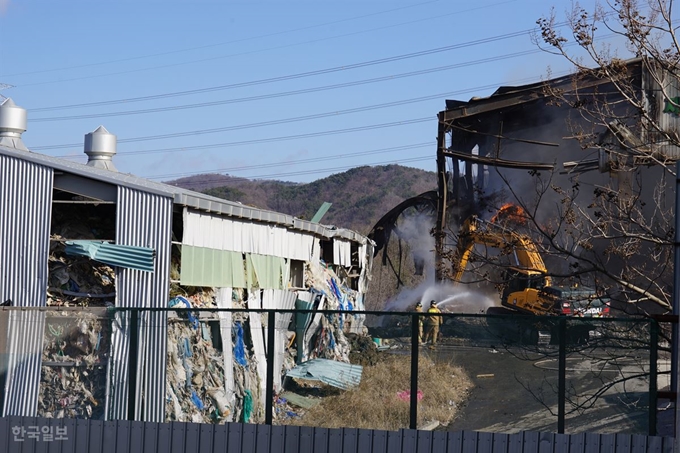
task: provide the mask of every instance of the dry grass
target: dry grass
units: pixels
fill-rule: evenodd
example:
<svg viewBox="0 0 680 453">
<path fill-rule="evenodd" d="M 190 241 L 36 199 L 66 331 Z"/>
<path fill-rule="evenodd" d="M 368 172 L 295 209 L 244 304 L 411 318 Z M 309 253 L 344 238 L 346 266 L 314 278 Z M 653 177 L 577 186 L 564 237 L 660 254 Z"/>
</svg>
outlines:
<svg viewBox="0 0 680 453">
<path fill-rule="evenodd" d="M 310 409 L 300 417 L 288 420 L 289 424 L 335 428 L 345 427 L 373 429 L 396 430 L 409 427 L 409 401 L 403 401 L 396 394 L 410 388 L 410 356 L 391 356 L 374 366 L 364 367 L 361 383 L 357 388 L 324 398 L 320 404 Z M 471 381 L 461 368 L 453 366 L 448 363 L 435 363 L 427 357 L 419 357 L 419 388 L 423 393 L 423 397 L 418 406 L 418 426 L 434 420 L 446 425 L 453 420 L 472 387 Z"/>
</svg>

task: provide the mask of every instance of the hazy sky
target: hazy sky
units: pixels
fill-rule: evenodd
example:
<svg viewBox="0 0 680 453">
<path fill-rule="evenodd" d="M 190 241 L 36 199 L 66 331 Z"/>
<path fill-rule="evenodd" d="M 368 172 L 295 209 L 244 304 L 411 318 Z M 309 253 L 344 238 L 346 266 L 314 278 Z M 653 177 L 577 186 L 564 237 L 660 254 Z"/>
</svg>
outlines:
<svg viewBox="0 0 680 453">
<path fill-rule="evenodd" d="M 276 1 L 68 0 L 0 0 L 0 83 L 14 85 L 0 92 L 28 110 L 28 129 L 22 138 L 31 150 L 55 156 L 65 156 L 85 162 L 82 146 L 84 135 L 102 125 L 118 136 L 118 154 L 113 160 L 120 171 L 162 181 L 198 173 L 219 172 L 237 176 L 307 182 L 356 166 L 396 163 L 435 171 L 437 116 L 447 98 L 463 100 L 491 94 L 497 86 L 530 83 L 545 77 L 549 65 L 557 76 L 570 69 L 563 60 L 537 50 L 528 32 L 553 3 L 559 16 L 572 2 L 541 0 L 480 0 L 475 2 L 447 0 Z"/>
</svg>

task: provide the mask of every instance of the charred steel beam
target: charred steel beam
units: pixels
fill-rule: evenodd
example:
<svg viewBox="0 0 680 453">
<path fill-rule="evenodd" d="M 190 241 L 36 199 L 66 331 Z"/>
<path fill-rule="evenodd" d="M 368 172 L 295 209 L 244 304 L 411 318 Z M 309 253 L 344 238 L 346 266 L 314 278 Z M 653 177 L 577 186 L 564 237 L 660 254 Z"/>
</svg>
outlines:
<svg viewBox="0 0 680 453">
<path fill-rule="evenodd" d="M 496 158 L 492 158 L 480 156 L 476 156 L 465 152 L 447 150 L 442 152 L 443 156 L 451 157 L 470 162 L 498 167 L 533 170 L 551 170 L 555 168 L 555 164 L 551 164 L 532 162 L 526 162 L 514 161 Z"/>
<path fill-rule="evenodd" d="M 443 280 L 442 260 L 444 237 L 444 228 L 446 224 L 446 211 L 448 190 L 446 176 L 446 129 L 444 124 L 440 120 L 438 129 L 437 146 L 437 167 L 438 189 L 437 212 L 435 231 L 435 278 L 437 282 Z"/>
<path fill-rule="evenodd" d="M 548 89 L 554 92 L 565 93 L 582 90 L 609 83 L 611 79 L 607 77 L 600 77 L 594 72 L 564 76 L 551 80 L 518 87 L 504 93 L 494 94 L 486 98 L 471 101 L 460 107 L 454 109 L 441 111 L 438 115 L 440 121 L 445 123 L 447 128 L 451 127 L 451 123 L 458 119 L 518 105 L 542 98 L 549 97 Z M 636 73 L 629 73 L 630 78 L 635 77 Z"/>
</svg>

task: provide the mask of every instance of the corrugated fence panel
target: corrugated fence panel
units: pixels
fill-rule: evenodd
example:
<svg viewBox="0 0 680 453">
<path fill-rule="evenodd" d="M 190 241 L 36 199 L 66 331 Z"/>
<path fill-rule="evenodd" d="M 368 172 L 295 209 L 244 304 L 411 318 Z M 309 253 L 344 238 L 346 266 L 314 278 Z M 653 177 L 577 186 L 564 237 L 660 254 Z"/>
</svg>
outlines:
<svg viewBox="0 0 680 453">
<path fill-rule="evenodd" d="M 53 169 L 8 156 L 0 156 L 0 303 L 10 299 L 13 306 L 34 307 L 45 306 L 48 271 L 48 262 L 53 179 Z M 11 314 L 7 331 L 0 333 L 8 336 L 8 369 L 4 392 L 3 414 L 31 416 L 37 414 L 42 349 L 45 321 L 44 313 L 29 311 Z"/>
<path fill-rule="evenodd" d="M 155 249 L 154 271 L 150 273 L 134 269 L 116 268 L 116 305 L 122 307 L 167 307 L 169 292 L 169 278 L 172 213 L 173 199 L 120 186 L 118 192 L 116 244 Z M 139 341 L 136 395 L 135 419 L 139 420 L 161 422 L 165 417 L 166 351 L 167 347 L 167 314 L 163 312 L 144 312 L 139 317 Z M 115 419 L 127 418 L 128 360 L 129 336 L 128 315 L 118 317 L 118 328 L 114 329 L 112 337 L 112 366 L 110 374 L 111 386 L 109 417 Z"/>
<path fill-rule="evenodd" d="M 563 451 L 568 442 L 571 446 L 570 453 L 584 453 L 599 446 L 602 452 L 611 451 L 618 453 L 672 453 L 674 439 L 623 434 L 613 435 L 584 434 L 564 435 L 550 433 L 522 432 L 512 435 L 469 431 L 461 432 L 401 430 L 389 431 L 345 428 L 337 429 L 290 426 L 275 426 L 232 423 L 216 425 L 175 422 L 163 423 L 117 420 L 112 421 L 61 419 L 12 416 L 0 418 L 0 451 L 14 452 L 81 453 L 168 453 L 213 453 L 229 451 L 260 453 L 398 453 L 406 452 L 425 453 L 504 452 L 503 446 L 520 453 L 531 453 L 535 451 Z"/>
</svg>

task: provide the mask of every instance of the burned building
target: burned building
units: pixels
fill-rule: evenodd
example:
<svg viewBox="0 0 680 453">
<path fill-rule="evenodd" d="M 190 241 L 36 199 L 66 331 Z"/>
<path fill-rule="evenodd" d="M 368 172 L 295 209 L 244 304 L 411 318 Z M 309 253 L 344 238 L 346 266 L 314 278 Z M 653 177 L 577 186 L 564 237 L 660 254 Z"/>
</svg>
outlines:
<svg viewBox="0 0 680 453">
<path fill-rule="evenodd" d="M 671 284 L 671 273 L 659 270 L 671 251 L 659 252 L 654 248 L 668 242 L 672 229 L 668 215 L 674 204 L 674 163 L 680 155 L 677 145 L 679 85 L 676 75 L 644 59 L 613 61 L 610 66 L 523 86 L 501 87 L 487 98 L 473 98 L 468 101 L 446 100 L 446 109 L 438 114 L 437 164 L 438 192 L 435 238 L 437 242 L 437 278 L 445 278 L 447 264 L 442 260 L 455 244 L 456 227 L 472 214 L 489 219 L 505 204 L 520 206 L 530 220 L 524 227 L 543 243 L 546 255 L 555 254 L 556 273 L 565 276 L 573 271 L 580 257 L 584 276 L 590 273 L 591 283 L 600 284 L 608 290 L 623 286 L 623 273 L 627 272 L 639 295 L 655 296 L 661 305 L 669 303 L 660 296 Z M 653 276 L 632 276 L 627 258 L 618 255 L 605 240 L 610 233 L 614 238 L 627 220 L 634 230 L 626 233 L 644 238 L 636 246 L 638 255 L 650 257 L 659 264 Z M 578 215 L 587 220 L 577 225 L 570 214 Z"/>
</svg>

